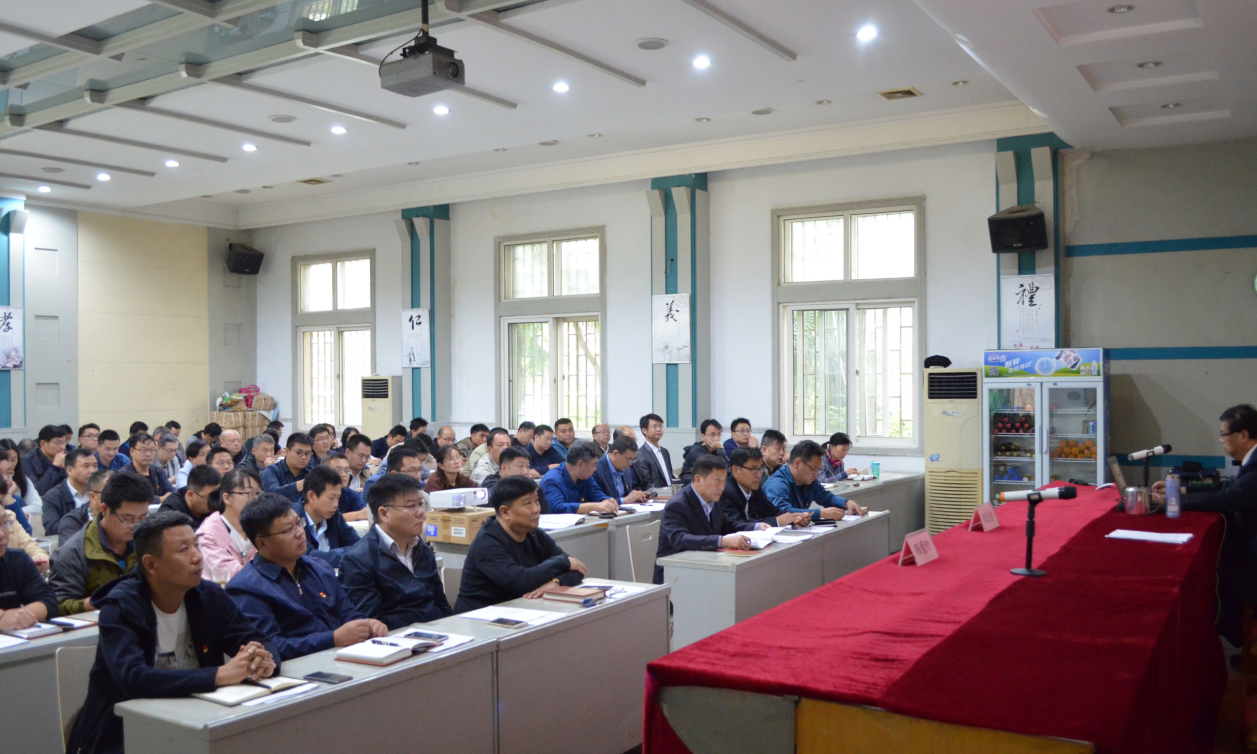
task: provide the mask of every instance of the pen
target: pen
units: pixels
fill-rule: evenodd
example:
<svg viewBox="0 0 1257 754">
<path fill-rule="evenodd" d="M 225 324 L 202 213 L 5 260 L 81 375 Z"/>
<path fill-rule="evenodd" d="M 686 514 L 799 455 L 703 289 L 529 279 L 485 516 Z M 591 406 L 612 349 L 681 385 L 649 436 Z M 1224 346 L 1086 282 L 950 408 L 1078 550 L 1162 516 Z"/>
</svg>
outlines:
<svg viewBox="0 0 1257 754">
<path fill-rule="evenodd" d="M 379 639 L 372 639 L 371 643 L 378 645 L 384 645 L 396 647 L 402 647 L 403 645 L 393 642 L 383 640 Z"/>
</svg>

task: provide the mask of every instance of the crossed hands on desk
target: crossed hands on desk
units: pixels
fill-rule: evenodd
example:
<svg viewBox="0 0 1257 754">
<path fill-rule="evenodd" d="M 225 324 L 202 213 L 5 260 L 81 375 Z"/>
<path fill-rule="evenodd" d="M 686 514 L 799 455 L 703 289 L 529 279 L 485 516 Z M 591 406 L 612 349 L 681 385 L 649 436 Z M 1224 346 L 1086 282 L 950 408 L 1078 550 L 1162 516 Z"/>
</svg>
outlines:
<svg viewBox="0 0 1257 754">
<path fill-rule="evenodd" d="M 276 671 L 276 664 L 271 654 L 260 642 L 253 641 L 241 647 L 238 653 L 224 665 L 218 667 L 215 678 L 216 686 L 234 685 L 247 680 L 255 681 L 261 678 L 269 677 Z"/>
<path fill-rule="evenodd" d="M 525 599 L 536 599 L 541 598 L 544 594 L 561 586 L 556 579 L 549 582 L 538 588 L 524 595 Z M 588 567 L 582 561 L 575 557 L 569 555 L 569 566 L 570 570 L 577 571 L 583 576 L 588 576 Z"/>
</svg>

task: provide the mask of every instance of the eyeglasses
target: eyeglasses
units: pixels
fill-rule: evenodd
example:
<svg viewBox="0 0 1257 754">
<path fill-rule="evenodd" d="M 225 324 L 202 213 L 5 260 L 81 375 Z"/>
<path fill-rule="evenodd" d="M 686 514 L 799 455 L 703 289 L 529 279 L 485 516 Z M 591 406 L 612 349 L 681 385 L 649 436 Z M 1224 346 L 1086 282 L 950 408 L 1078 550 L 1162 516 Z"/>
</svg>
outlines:
<svg viewBox="0 0 1257 754">
<path fill-rule="evenodd" d="M 1230 431 L 1228 432 L 1221 432 L 1220 434 L 1220 438 L 1224 438 L 1231 435 L 1236 434 L 1239 432 L 1237 431 Z"/>
<path fill-rule="evenodd" d="M 417 505 L 384 505 L 379 507 L 391 508 L 408 512 L 412 514 L 418 511 L 422 511 L 426 510 L 426 505 L 421 503 Z"/>
<path fill-rule="evenodd" d="M 312 456 L 312 449 L 306 449 L 304 450 L 296 448 L 292 448 L 287 452 L 291 455 L 297 458 L 308 458 Z"/>
<path fill-rule="evenodd" d="M 155 446 L 144 446 L 142 447 L 137 447 L 132 449 L 132 454 L 139 454 L 148 455 L 153 454 L 157 451 Z"/>
<path fill-rule="evenodd" d="M 761 473 L 764 467 L 762 465 L 754 466 L 741 465 L 738 467 L 753 473 Z"/>
<path fill-rule="evenodd" d="M 815 466 L 808 464 L 804 465 L 811 470 L 814 475 L 818 475 L 821 471 L 823 467 L 823 464 L 819 464 Z"/>
<path fill-rule="evenodd" d="M 146 514 L 136 517 L 126 516 L 128 517 L 123 517 L 116 512 L 111 510 L 110 512 L 114 517 L 118 519 L 123 526 L 129 529 L 133 529 L 140 523 L 146 519 L 148 514 Z"/>
<path fill-rule="evenodd" d="M 258 539 L 269 537 L 292 536 L 295 538 L 297 534 L 304 531 L 304 528 L 297 522 L 278 532 L 274 532 L 267 534 L 258 535 Z"/>
<path fill-rule="evenodd" d="M 259 497 L 262 491 L 257 490 L 252 490 L 248 491 L 242 490 L 233 490 L 225 494 L 232 495 L 240 495 L 244 496 L 249 500 L 253 500 Z"/>
</svg>

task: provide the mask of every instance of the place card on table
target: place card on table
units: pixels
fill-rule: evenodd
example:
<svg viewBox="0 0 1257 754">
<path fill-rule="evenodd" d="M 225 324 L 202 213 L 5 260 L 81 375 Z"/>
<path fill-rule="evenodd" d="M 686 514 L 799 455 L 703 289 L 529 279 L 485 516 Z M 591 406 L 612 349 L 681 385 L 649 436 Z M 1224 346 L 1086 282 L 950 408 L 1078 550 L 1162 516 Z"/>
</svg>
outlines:
<svg viewBox="0 0 1257 754">
<path fill-rule="evenodd" d="M 938 558 L 939 556 L 927 529 L 923 529 L 906 535 L 900 555 L 899 566 L 914 564 L 921 566 Z"/>
<path fill-rule="evenodd" d="M 980 527 L 982 531 L 990 531 L 1001 526 L 993 506 L 991 503 L 985 503 L 976 508 L 972 517 L 969 523 L 969 531 L 972 531 Z"/>
</svg>

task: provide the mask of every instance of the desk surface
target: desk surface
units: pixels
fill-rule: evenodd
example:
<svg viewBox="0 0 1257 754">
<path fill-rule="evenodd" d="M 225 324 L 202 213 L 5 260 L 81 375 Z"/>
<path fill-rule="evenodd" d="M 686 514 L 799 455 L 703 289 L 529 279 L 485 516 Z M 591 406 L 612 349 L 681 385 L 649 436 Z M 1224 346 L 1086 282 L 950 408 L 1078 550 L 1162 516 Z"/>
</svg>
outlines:
<svg viewBox="0 0 1257 754">
<path fill-rule="evenodd" d="M 0 669 L 7 665 L 24 662 L 55 655 L 57 648 L 69 646 L 82 646 L 88 644 L 95 645 L 98 635 L 98 627 L 94 626 L 68 631 L 27 641 L 17 645 L 0 649 Z M 98 618 L 97 612 L 65 616 L 95 622 Z"/>
<path fill-rule="evenodd" d="M 767 548 L 744 555 L 740 555 L 714 551 L 687 551 L 660 558 L 656 561 L 665 567 L 736 572 L 749 569 L 791 556 L 795 548 L 818 544 L 824 539 L 842 537 L 844 532 L 849 532 L 889 515 L 888 511 L 872 511 L 858 521 L 838 521 L 835 527 L 817 527 L 825 530 L 809 538 L 787 544 L 775 542 Z"/>
</svg>

